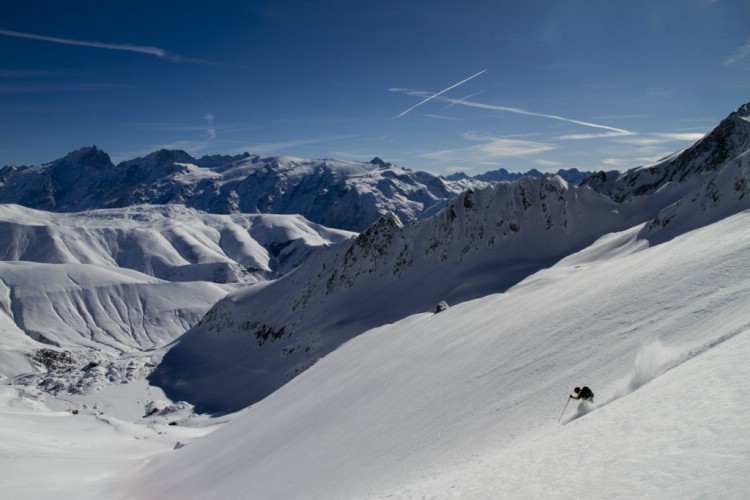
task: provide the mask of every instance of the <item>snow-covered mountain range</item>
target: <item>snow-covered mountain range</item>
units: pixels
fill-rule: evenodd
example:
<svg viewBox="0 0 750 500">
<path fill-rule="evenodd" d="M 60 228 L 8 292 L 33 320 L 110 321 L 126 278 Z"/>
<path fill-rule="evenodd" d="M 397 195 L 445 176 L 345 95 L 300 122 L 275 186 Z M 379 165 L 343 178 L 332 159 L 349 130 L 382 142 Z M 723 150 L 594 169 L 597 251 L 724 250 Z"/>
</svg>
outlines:
<svg viewBox="0 0 750 500">
<path fill-rule="evenodd" d="M 199 325 L 187 332 L 166 356 L 151 378 L 174 398 L 189 400 L 208 410 L 237 409 L 262 399 L 318 360 L 362 332 L 435 307 L 440 301 L 461 302 L 504 291 L 537 271 L 593 243 L 599 237 L 647 222 L 640 237 L 657 244 L 750 207 L 750 186 L 748 106 L 743 106 L 694 146 L 658 164 L 624 173 L 613 186 L 630 185 L 630 191 L 620 187 L 616 199 L 591 188 L 592 182 L 572 186 L 559 177 L 527 178 L 482 189 L 466 191 L 433 218 L 405 225 L 393 214 L 386 215 L 357 238 L 320 252 L 293 273 L 270 283 L 234 292 L 213 307 Z"/>
<path fill-rule="evenodd" d="M 56 202 L 55 212 L 12 204 L 0 204 L 0 483 L 8 497 L 143 498 L 570 498 L 747 496 L 749 430 L 750 280 L 750 105 L 744 105 L 693 146 L 653 165 L 622 173 L 597 173 L 579 185 L 554 175 L 474 187 L 427 209 L 445 206 L 429 218 L 377 206 L 378 219 L 360 234 L 329 229 L 298 214 L 207 213 L 186 203 L 199 198 L 123 199 L 119 208 L 82 208 L 128 190 L 104 190 L 115 169 L 98 149 L 82 150 L 67 166 L 9 167 L 0 172 L 4 188 L 42 182 L 28 197 Z M 134 177 L 155 177 L 130 193 L 169 193 L 178 178 L 193 189 L 229 163 L 238 167 L 238 179 L 252 169 L 253 157 L 184 159 L 162 163 L 172 174 L 137 166 Z M 393 167 L 330 161 L 347 170 L 345 185 L 353 187 L 351 173 L 364 172 L 363 193 L 373 194 L 371 181 Z M 585 383 L 597 394 L 593 403 L 566 402 L 570 389 Z M 195 413 L 193 405 L 221 416 Z"/>
<path fill-rule="evenodd" d="M 462 180 L 471 179 L 489 182 L 497 182 L 516 181 L 523 177 L 530 177 L 543 178 L 545 174 L 536 169 L 532 169 L 524 173 L 510 172 L 507 169 L 501 168 L 500 169 L 486 172 L 469 177 L 466 173 L 460 172 L 447 176 L 446 179 L 451 180 Z M 581 171 L 574 168 L 572 169 L 559 169 L 555 174 L 571 184 L 578 184 L 591 175 L 592 172 Z"/>
<path fill-rule="evenodd" d="M 45 212 L 14 205 L 0 205 L 0 324 L 4 333 L 0 337 L 0 376 L 9 377 L 50 367 L 37 353 L 64 352 L 63 357 L 70 358 L 70 366 L 83 365 L 95 359 L 165 347 L 197 323 L 212 305 L 232 289 L 279 276 L 292 270 L 320 248 L 354 237 L 355 233 L 327 228 L 296 215 L 214 215 L 177 205 L 158 206 L 148 205 L 70 213 Z"/>
<path fill-rule="evenodd" d="M 95 147 L 86 147 L 48 164 L 29 167 L 4 167 L 0 172 L 0 203 L 12 203 L 47 211 L 70 212 L 104 208 L 118 208 L 141 204 L 177 204 L 216 214 L 248 213 L 289 214 L 301 215 L 311 221 L 330 227 L 354 231 L 362 231 L 386 212 L 396 213 L 403 221 L 413 221 L 433 214 L 467 187 L 487 185 L 483 182 L 469 179 L 450 181 L 430 173 L 406 170 L 377 158 L 368 163 L 334 160 L 305 160 L 291 157 L 225 156 L 209 156 L 197 159 L 182 151 L 161 150 L 146 156 L 114 165 L 107 154 Z"/>
</svg>

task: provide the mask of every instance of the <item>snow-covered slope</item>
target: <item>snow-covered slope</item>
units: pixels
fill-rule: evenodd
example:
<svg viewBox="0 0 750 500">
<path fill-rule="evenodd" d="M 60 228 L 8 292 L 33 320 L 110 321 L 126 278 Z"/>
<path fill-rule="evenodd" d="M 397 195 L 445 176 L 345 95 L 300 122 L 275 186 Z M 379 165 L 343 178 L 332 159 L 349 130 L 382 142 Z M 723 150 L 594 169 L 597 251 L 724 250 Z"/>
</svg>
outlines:
<svg viewBox="0 0 750 500">
<path fill-rule="evenodd" d="M 116 393 L 134 395 L 137 384 L 120 384 L 92 395 L 56 400 L 57 412 L 47 409 L 43 395 L 27 387 L 0 387 L 0 477 L 6 497 L 31 500 L 48 496 L 83 499 L 222 498 L 348 499 L 353 498 L 745 498 L 750 444 L 750 364 L 750 319 L 749 211 L 744 212 L 653 247 L 637 236 L 642 226 L 607 236 L 505 292 L 454 306 L 439 314 L 419 314 L 365 333 L 349 342 L 266 399 L 229 418 L 230 422 L 211 434 L 186 422 L 171 426 L 140 417 L 135 423 L 112 416 Z M 564 404 L 573 385 L 589 384 L 596 394 L 594 405 Z M 110 403 L 91 404 L 107 392 Z M 142 398 L 141 411 L 153 405 Z"/>
<path fill-rule="evenodd" d="M 58 356 L 65 362 L 59 367 L 77 370 L 91 362 L 118 355 L 165 347 L 199 321 L 211 306 L 239 283 L 254 283 L 289 272 L 322 247 L 352 237 L 354 233 L 329 229 L 295 215 L 211 215 L 181 206 L 142 206 L 71 213 L 51 213 L 13 205 L 0 205 L 0 362 L 0 377 L 13 377 L 27 372 L 51 371 L 50 360 Z"/>
<path fill-rule="evenodd" d="M 366 330 L 418 312 L 431 310 L 442 300 L 451 304 L 502 291 L 538 270 L 590 244 L 599 236 L 651 220 L 642 235 L 655 244 L 750 207 L 748 154 L 734 149 L 727 162 L 699 169 L 693 148 L 672 159 L 670 165 L 691 165 L 688 175 L 679 180 L 668 180 L 651 195 L 632 196 L 625 202 L 618 203 L 586 186 L 569 185 L 559 177 L 528 178 L 462 194 L 437 216 L 404 226 L 394 214 L 387 215 L 354 240 L 325 250 L 289 276 L 266 285 L 233 293 L 212 308 L 199 325 L 189 331 L 167 355 L 150 379 L 175 398 L 186 399 L 209 411 L 237 409 L 262 399 L 338 346 Z M 741 129 L 738 138 L 720 134 L 724 143 L 748 147 Z M 738 120 L 735 112 L 722 124 Z M 705 145 L 703 156 L 715 157 Z"/>
<path fill-rule="evenodd" d="M 405 170 L 377 158 L 368 163 L 333 160 L 306 160 L 290 157 L 214 156 L 197 159 L 182 151 L 161 150 L 146 156 L 114 165 L 108 155 L 94 146 L 74 151 L 64 158 L 40 166 L 3 169 L 0 173 L 0 203 L 13 203 L 43 210 L 66 212 L 147 204 L 178 204 L 217 214 L 248 213 L 298 214 L 325 226 L 357 231 L 362 230 L 390 210 L 406 221 L 416 220 L 434 212 L 467 187 L 487 185 L 477 180 L 447 181 L 433 174 Z"/>
<path fill-rule="evenodd" d="M 294 272 L 277 281 L 235 292 L 213 307 L 199 325 L 189 331 L 165 357 L 151 379 L 175 399 L 185 399 L 207 410 L 238 409 L 261 399 L 338 346 L 366 330 L 415 313 L 434 309 L 437 303 L 444 300 L 452 304 L 505 290 L 525 277 L 594 241 L 601 234 L 630 227 L 644 219 L 638 203 L 624 207 L 589 189 L 570 186 L 557 176 L 540 179 L 528 178 L 479 191 L 467 191 L 436 217 L 404 227 L 395 215 L 387 215 L 356 239 L 324 250 Z"/>
<path fill-rule="evenodd" d="M 76 349 L 80 347 L 98 348 L 111 347 L 118 350 L 149 349 L 166 345 L 199 320 L 209 306 L 227 293 L 227 289 L 206 282 L 176 283 L 159 280 L 128 270 L 92 265 L 70 264 L 43 264 L 23 262 L 0 262 L 0 277 L 10 302 L 9 307 L 14 322 L 28 336 L 47 345 Z"/>
<path fill-rule="evenodd" d="M 750 352 L 750 231 L 750 212 L 746 211 L 653 247 L 638 236 L 642 225 L 606 237 L 502 293 L 457 305 L 439 314 L 421 313 L 370 331 L 351 340 L 273 394 L 240 413 L 225 427 L 182 449 L 158 457 L 127 480 L 125 494 L 137 498 L 191 497 L 312 498 L 521 498 L 704 497 L 742 498 L 747 492 L 744 478 L 748 472 L 750 374 L 746 360 Z M 573 385 L 588 384 L 596 394 L 593 406 L 572 402 L 557 423 Z"/>
<path fill-rule="evenodd" d="M 353 233 L 330 229 L 308 221 L 301 216 L 247 215 L 212 215 L 178 205 L 160 206 L 143 205 L 118 209 L 100 210 L 72 213 L 56 213 L 34 210 L 16 205 L 0 205 L 0 259 L 4 261 L 28 261 L 46 263 L 80 263 L 132 269 L 158 278 L 175 281 L 254 282 L 291 271 L 319 248 L 352 237 Z"/>
</svg>

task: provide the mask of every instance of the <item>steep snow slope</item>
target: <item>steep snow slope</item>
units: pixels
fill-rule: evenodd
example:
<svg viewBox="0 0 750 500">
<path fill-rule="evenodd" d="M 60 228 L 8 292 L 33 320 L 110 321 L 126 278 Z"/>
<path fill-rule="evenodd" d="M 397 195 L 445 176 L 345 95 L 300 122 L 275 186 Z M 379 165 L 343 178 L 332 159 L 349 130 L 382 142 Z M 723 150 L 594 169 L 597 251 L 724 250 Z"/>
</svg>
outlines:
<svg viewBox="0 0 750 500">
<path fill-rule="evenodd" d="M 744 395 L 750 388 L 746 358 L 750 352 L 750 231 L 750 212 L 746 211 L 653 247 L 638 236 L 642 226 L 604 237 L 591 246 L 526 279 L 504 293 L 457 305 L 439 314 L 419 314 L 357 336 L 273 394 L 240 413 L 225 427 L 182 449 L 160 456 L 126 481 L 124 495 L 136 498 L 190 497 L 315 498 L 437 497 L 441 498 L 616 497 L 646 496 L 742 498 L 746 493 L 749 403 Z M 570 405 L 561 425 L 557 422 L 571 388 L 583 384 L 591 386 L 596 394 L 594 407 Z"/>
<path fill-rule="evenodd" d="M 655 244 L 750 208 L 750 132 L 741 108 L 695 146 L 652 168 L 664 178 L 642 195 L 643 179 L 636 174 L 631 196 L 620 204 L 586 186 L 571 186 L 559 177 L 528 178 L 462 194 L 437 216 L 404 227 L 393 213 L 384 217 L 354 240 L 326 250 L 286 277 L 264 286 L 235 292 L 221 302 L 167 354 L 151 379 L 175 398 L 186 399 L 209 411 L 236 409 L 259 400 L 352 337 L 364 331 L 414 313 L 431 310 L 443 299 L 451 304 L 502 291 L 532 273 L 593 242 L 599 236 L 650 220 L 640 236 Z"/>
<path fill-rule="evenodd" d="M 730 160 L 724 167 L 706 175 L 698 189 L 688 194 L 673 204 L 662 209 L 657 216 L 644 230 L 643 236 L 655 243 L 665 241 L 677 235 L 721 219 L 740 210 L 750 208 L 750 146 L 746 151 Z"/>
<path fill-rule="evenodd" d="M 461 195 L 436 217 L 404 227 L 394 215 L 386 216 L 353 241 L 326 249 L 293 273 L 277 281 L 235 292 L 210 310 L 206 317 L 171 349 L 151 379 L 174 398 L 187 400 L 209 411 L 237 409 L 257 401 L 349 339 L 370 328 L 398 320 L 406 315 L 432 310 L 442 299 L 451 304 L 502 291 L 530 274 L 593 242 L 599 235 L 646 220 L 641 203 L 621 206 L 589 189 L 570 186 L 557 176 L 540 179 L 528 178 Z"/>
<path fill-rule="evenodd" d="M 133 271 L 91 265 L 71 264 L 43 264 L 23 262 L 0 262 L 0 276 L 8 292 L 13 321 L 28 336 L 45 344 L 74 349 L 79 347 L 98 348 L 110 347 L 117 350 L 149 349 L 166 345 L 199 320 L 209 306 L 226 294 L 228 289 L 206 282 L 174 283 L 154 279 Z"/>
<path fill-rule="evenodd" d="M 405 220 L 412 221 L 432 213 L 469 186 L 483 186 L 488 184 L 474 180 L 448 181 L 430 173 L 405 170 L 377 158 L 368 163 L 334 160 L 305 160 L 291 157 L 215 156 L 196 159 L 184 152 L 163 150 L 115 166 L 106 153 L 92 147 L 79 150 L 49 164 L 31 167 L 5 168 L 0 172 L 0 203 L 14 203 L 38 209 L 65 212 L 148 204 L 179 204 L 212 213 L 256 213 L 299 214 L 316 223 L 347 230 L 362 231 L 386 211 L 393 211 Z"/>
</svg>

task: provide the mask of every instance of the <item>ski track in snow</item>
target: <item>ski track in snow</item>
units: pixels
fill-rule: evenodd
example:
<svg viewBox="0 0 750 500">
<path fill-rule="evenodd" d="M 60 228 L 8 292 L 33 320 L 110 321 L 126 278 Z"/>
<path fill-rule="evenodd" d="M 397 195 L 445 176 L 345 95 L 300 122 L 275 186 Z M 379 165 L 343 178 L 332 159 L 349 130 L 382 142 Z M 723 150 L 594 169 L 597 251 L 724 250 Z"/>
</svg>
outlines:
<svg viewBox="0 0 750 500">
<path fill-rule="evenodd" d="M 573 415 L 561 420 L 563 425 L 567 424 L 612 402 L 629 395 L 663 374 L 743 333 L 750 331 L 750 322 L 733 331 L 693 348 L 678 345 L 666 346 L 658 339 L 650 341 L 637 353 L 634 363 L 632 374 L 623 381 L 615 384 L 615 388 L 608 387 L 602 390 L 604 397 L 597 397 L 598 391 L 595 395 L 593 402 L 579 402 Z"/>
</svg>

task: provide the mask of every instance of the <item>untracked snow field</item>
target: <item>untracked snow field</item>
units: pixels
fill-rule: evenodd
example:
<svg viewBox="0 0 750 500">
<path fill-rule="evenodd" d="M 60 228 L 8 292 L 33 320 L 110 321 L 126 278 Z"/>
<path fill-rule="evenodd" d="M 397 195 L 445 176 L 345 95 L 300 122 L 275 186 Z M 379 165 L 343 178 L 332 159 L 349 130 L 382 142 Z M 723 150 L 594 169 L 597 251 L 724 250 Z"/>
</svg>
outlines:
<svg viewBox="0 0 750 500">
<path fill-rule="evenodd" d="M 748 498 L 750 494 L 750 365 L 750 212 L 744 212 L 654 247 L 637 237 L 642 226 L 603 237 L 593 245 L 528 278 L 506 292 L 453 306 L 440 314 L 418 314 L 356 337 L 264 400 L 213 425 L 203 420 L 195 427 L 116 418 L 51 410 L 42 395 L 26 394 L 21 386 L 0 387 L 0 483 L 6 498 L 104 498 L 151 499 L 193 498 L 324 499 L 381 498 Z M 594 404 L 571 401 L 562 413 L 573 386 L 588 384 L 596 394 Z M 134 398 L 158 397 L 154 389 L 133 384 Z"/>
</svg>

